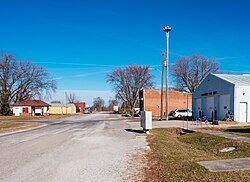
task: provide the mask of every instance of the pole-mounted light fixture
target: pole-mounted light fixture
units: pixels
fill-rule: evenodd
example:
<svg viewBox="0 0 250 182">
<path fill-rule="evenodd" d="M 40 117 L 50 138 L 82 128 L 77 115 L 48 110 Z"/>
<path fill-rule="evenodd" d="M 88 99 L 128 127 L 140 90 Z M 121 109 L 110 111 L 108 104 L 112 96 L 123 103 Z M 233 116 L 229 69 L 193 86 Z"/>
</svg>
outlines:
<svg viewBox="0 0 250 182">
<path fill-rule="evenodd" d="M 166 116 L 166 120 L 168 120 L 168 54 L 169 50 L 168 52 L 169 48 L 169 32 L 171 31 L 171 27 L 169 26 L 165 26 L 164 28 L 163 26 L 163 31 L 166 32 L 166 49 L 165 53 L 166 59 L 165 63 L 166 71 L 166 114 L 165 112 Z"/>
</svg>

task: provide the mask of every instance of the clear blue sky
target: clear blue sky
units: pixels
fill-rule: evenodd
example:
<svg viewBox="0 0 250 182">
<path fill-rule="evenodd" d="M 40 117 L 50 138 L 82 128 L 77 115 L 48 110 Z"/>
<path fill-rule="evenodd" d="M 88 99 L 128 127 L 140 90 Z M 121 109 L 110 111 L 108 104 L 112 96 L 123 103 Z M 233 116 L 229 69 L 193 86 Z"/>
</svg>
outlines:
<svg viewBox="0 0 250 182">
<path fill-rule="evenodd" d="M 0 16 L 1 20 L 0 37 L 0 51 L 14 53 L 18 59 L 31 59 L 34 63 L 44 66 L 57 81 L 59 90 L 91 90 L 105 91 L 105 96 L 111 88 L 106 84 L 105 79 L 106 74 L 116 67 L 131 64 L 150 65 L 154 68 L 152 72 L 155 76 L 156 85 L 160 85 L 160 72 L 155 69 L 162 69 L 154 65 L 161 65 L 161 55 L 165 48 L 165 34 L 162 30 L 163 26 L 169 25 L 173 28 L 170 34 L 170 63 L 183 56 L 199 53 L 209 57 L 216 57 L 221 64 L 221 71 L 232 73 L 250 73 L 250 10 L 250 2 L 246 0 L 231 1 L 225 0 L 212 0 L 208 1 L 192 0 L 128 0 L 124 1 L 110 0 L 93 0 L 89 1 L 63 0 L 38 0 L 34 1 L 0 0 L 1 4 Z"/>
</svg>

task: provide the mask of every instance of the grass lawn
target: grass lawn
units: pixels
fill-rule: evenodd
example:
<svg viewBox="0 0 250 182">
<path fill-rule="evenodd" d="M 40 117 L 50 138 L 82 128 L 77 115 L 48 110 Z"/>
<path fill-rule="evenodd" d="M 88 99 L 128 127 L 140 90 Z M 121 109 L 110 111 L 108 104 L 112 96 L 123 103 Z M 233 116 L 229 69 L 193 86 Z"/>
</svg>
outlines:
<svg viewBox="0 0 250 182">
<path fill-rule="evenodd" d="M 18 130 L 30 128 L 35 127 L 41 125 L 38 123 L 33 122 L 34 121 L 39 120 L 51 120 L 62 119 L 68 117 L 79 115 L 80 114 L 72 114 L 70 115 L 58 115 L 40 116 L 0 116 L 0 133 L 3 132 L 17 131 Z M 27 121 L 33 121 L 32 122 L 29 122 Z"/>
<path fill-rule="evenodd" d="M 44 118 L 41 116 L 0 116 L 0 120 L 18 120 L 16 121 L 21 120 L 36 120 L 34 119 L 38 120 Z"/>
<path fill-rule="evenodd" d="M 17 130 L 29 128 L 39 126 L 39 124 L 38 123 L 26 122 L 0 122 L 0 133 L 3 132 L 15 131 Z"/>
<path fill-rule="evenodd" d="M 3 120 L 5 121 L 6 119 L 6 121 L 11 120 L 15 120 L 19 121 L 24 120 L 50 120 L 59 119 L 72 116 L 78 115 L 80 114 L 70 114 L 66 115 L 57 115 L 41 116 L 0 116 L 0 121 Z"/>
<path fill-rule="evenodd" d="M 128 120 L 128 122 L 140 122 L 140 120 L 138 119 L 134 119 L 136 120 Z"/>
<path fill-rule="evenodd" d="M 234 134 L 240 135 L 243 136 L 250 137 L 250 126 L 243 126 L 241 127 L 232 127 L 225 129 L 224 128 L 224 132 L 228 132 Z"/>
<path fill-rule="evenodd" d="M 232 126 L 234 127 L 224 128 L 215 128 L 217 127 L 211 128 L 212 127 L 206 128 L 201 128 L 203 129 L 214 130 L 224 132 L 238 135 L 248 137 L 250 137 L 250 126 Z"/>
<path fill-rule="evenodd" d="M 183 135 L 182 136 L 178 135 L 178 129 L 171 128 L 173 129 L 154 129 L 150 132 L 153 134 L 147 137 L 152 151 L 148 156 L 150 161 L 151 167 L 145 171 L 147 181 L 195 181 L 250 181 L 250 171 L 216 172 L 210 172 L 206 169 L 198 164 L 196 163 L 200 161 L 225 159 L 246 157 L 250 157 L 250 144 L 242 142 L 227 139 L 207 134 L 196 132 Z M 232 147 L 233 145 L 238 150 L 226 153 L 220 153 L 219 150 L 228 147 Z"/>
</svg>

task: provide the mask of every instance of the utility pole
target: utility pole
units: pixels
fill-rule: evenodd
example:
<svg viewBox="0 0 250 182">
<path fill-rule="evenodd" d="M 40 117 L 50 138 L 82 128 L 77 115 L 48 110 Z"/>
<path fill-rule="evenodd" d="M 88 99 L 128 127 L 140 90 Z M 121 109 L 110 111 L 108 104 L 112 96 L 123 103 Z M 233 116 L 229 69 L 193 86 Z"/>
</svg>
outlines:
<svg viewBox="0 0 250 182">
<path fill-rule="evenodd" d="M 67 114 L 67 103 L 68 101 L 67 92 L 65 92 L 66 100 L 66 106 L 65 104 L 66 108 L 66 116 Z"/>
<path fill-rule="evenodd" d="M 166 71 L 166 120 L 168 120 L 168 60 L 169 44 L 169 32 L 171 31 L 171 27 L 169 26 L 165 26 L 163 29 L 164 32 L 166 32 L 166 49 L 165 53 L 166 59 L 165 63 Z"/>
<path fill-rule="evenodd" d="M 187 89 L 187 93 L 186 91 L 187 97 L 187 110 L 188 108 L 188 100 L 189 86 L 189 65 L 187 61 L 187 69 L 186 67 L 187 73 L 187 78 L 186 80 L 187 84 L 186 82 Z"/>
<path fill-rule="evenodd" d="M 164 65 L 165 67 L 164 62 L 164 52 L 162 55 L 162 73 L 161 88 L 161 103 L 160 110 L 161 108 L 160 113 L 160 120 L 163 120 L 163 99 L 164 85 Z"/>
</svg>

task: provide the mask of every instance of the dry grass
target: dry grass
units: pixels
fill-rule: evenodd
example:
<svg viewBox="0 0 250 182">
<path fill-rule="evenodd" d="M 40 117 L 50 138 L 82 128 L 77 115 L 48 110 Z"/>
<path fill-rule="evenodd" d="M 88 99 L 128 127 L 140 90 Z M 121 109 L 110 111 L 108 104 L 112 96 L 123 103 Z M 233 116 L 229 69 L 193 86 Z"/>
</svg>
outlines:
<svg viewBox="0 0 250 182">
<path fill-rule="evenodd" d="M 228 133 L 233 134 L 239 135 L 241 136 L 250 137 L 250 126 L 231 126 L 233 127 L 223 128 L 214 128 L 216 127 L 212 128 L 211 127 L 207 128 L 203 128 L 201 129 L 210 130 L 214 130 Z"/>
<path fill-rule="evenodd" d="M 223 159 L 246 157 L 250 157 L 250 144 L 231 140 L 202 133 L 197 132 L 179 136 L 179 129 L 152 129 L 152 135 L 147 138 L 153 153 L 148 156 L 152 163 L 151 167 L 144 172 L 147 176 L 145 181 L 218 181 L 250 181 L 250 171 L 216 172 L 217 173 L 210 172 L 206 169 L 198 164 L 196 163 L 199 161 Z M 232 145 L 238 150 L 226 153 L 220 153 L 219 150 Z"/>
<path fill-rule="evenodd" d="M 250 126 L 244 126 L 240 127 L 232 127 L 225 129 L 224 128 L 224 132 L 226 132 L 234 134 L 243 136 L 250 137 Z"/>
<path fill-rule="evenodd" d="M 40 116 L 0 116 L 0 120 L 34 120 L 34 119 L 38 120 L 44 117 Z"/>
<path fill-rule="evenodd" d="M 35 127 L 40 125 L 41 124 L 30 122 L 0 122 L 0 133 L 7 132 L 15 131 L 19 130 L 24 129 Z"/>
<path fill-rule="evenodd" d="M 78 113 L 76 114 L 61 115 L 57 115 L 41 116 L 0 116 L 0 121 L 6 121 L 10 120 L 17 121 L 34 120 L 49 120 L 60 119 L 73 116 L 79 115 Z"/>
<path fill-rule="evenodd" d="M 136 120 L 129 120 L 126 122 L 140 122 L 140 120 L 138 119 L 134 119 Z"/>
</svg>

